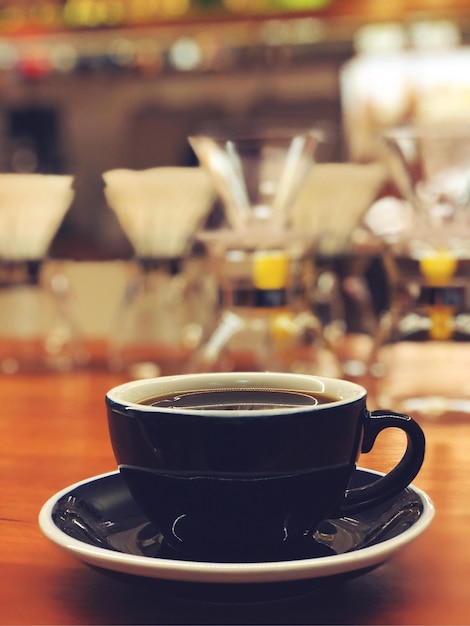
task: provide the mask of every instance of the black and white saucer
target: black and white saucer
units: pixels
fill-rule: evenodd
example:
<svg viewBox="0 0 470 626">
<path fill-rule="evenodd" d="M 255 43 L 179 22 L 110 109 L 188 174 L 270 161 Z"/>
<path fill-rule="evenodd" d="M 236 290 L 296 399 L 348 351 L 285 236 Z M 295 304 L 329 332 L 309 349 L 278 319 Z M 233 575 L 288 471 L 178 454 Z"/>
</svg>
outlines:
<svg viewBox="0 0 470 626">
<path fill-rule="evenodd" d="M 429 525 L 434 515 L 434 507 L 428 495 L 412 485 L 387 502 L 351 517 L 331 519 L 324 523 L 315 534 L 308 538 L 305 554 L 282 560 L 266 560 L 262 562 L 204 562 L 187 560 L 176 554 L 166 551 L 158 530 L 144 515 L 134 501 L 118 471 L 90 478 L 61 490 L 44 504 L 39 515 L 40 528 L 46 537 L 84 563 L 111 575 L 165 582 L 174 588 L 207 587 L 221 599 L 228 587 L 251 588 L 257 596 L 271 594 L 273 588 L 281 587 L 286 595 L 304 592 L 336 579 L 356 576 L 379 566 L 420 535 Z M 356 469 L 351 482 L 354 487 L 363 485 L 377 478 L 377 473 L 364 469 Z"/>
</svg>

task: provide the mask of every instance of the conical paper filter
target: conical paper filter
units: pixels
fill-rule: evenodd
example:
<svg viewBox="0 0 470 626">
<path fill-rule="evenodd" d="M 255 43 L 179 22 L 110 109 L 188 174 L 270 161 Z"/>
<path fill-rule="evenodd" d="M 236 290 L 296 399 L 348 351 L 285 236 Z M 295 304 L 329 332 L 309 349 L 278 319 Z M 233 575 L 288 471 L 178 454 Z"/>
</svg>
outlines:
<svg viewBox="0 0 470 626">
<path fill-rule="evenodd" d="M 0 257 L 6 260 L 37 260 L 44 257 L 74 197 L 74 193 L 72 189 L 73 177 L 66 175 L 13 174 L 0 174 Z"/>
<path fill-rule="evenodd" d="M 115 212 L 122 227 L 140 258 L 179 258 L 186 255 L 192 238 L 207 216 L 213 204 L 214 193 L 211 181 L 207 173 L 200 168 L 180 167 L 159 167 L 140 171 L 124 169 L 111 170 L 102 175 L 106 184 L 105 193 L 109 206 Z"/>
</svg>

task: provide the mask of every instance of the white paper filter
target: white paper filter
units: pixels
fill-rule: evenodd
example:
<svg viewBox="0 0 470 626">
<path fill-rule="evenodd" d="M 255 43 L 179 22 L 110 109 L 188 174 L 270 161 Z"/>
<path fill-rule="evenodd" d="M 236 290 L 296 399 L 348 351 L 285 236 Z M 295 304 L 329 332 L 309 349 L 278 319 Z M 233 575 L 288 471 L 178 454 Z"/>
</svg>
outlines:
<svg viewBox="0 0 470 626">
<path fill-rule="evenodd" d="M 153 258 L 179 258 L 185 255 L 192 238 L 208 215 L 214 201 L 215 193 L 209 176 L 201 167 L 159 167 L 145 170 L 116 169 L 104 173 L 103 178 L 106 184 L 105 195 L 110 208 L 114 210 L 123 229 L 129 238 L 138 256 Z"/>
<path fill-rule="evenodd" d="M 73 177 L 66 175 L 13 174 L 0 174 L 0 257 L 9 260 L 29 260 L 40 259 L 44 257 L 74 197 L 74 192 L 72 188 Z"/>
</svg>

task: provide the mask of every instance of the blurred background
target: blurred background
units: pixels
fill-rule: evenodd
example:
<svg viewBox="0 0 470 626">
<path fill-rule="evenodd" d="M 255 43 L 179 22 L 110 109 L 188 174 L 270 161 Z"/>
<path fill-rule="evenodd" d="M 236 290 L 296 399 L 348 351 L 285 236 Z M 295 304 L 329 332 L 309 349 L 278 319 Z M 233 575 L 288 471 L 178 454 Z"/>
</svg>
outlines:
<svg viewBox="0 0 470 626">
<path fill-rule="evenodd" d="M 368 0 L 19 0 L 0 2 L 0 172 L 73 174 L 77 194 L 49 250 L 52 257 L 78 259 L 126 259 L 133 251 L 104 198 L 102 173 L 113 168 L 145 168 L 168 165 L 193 165 L 198 163 L 186 139 L 204 120 L 234 117 L 311 124 L 319 120 L 335 129 L 329 161 L 369 160 L 374 128 L 408 119 L 419 107 L 416 85 L 399 53 L 412 50 L 429 55 L 432 61 L 418 71 L 423 80 L 438 82 L 435 106 L 442 113 L 450 106 L 464 111 L 470 95 L 470 86 L 465 95 L 465 58 L 442 61 L 445 55 L 461 53 L 470 37 L 470 10 L 466 1 L 423 0 L 375 2 Z M 442 68 L 435 62 L 437 52 Z"/>
<path fill-rule="evenodd" d="M 0 0 L 0 173 L 67 175 L 73 177 L 74 197 L 48 249 L 48 259 L 61 263 L 76 293 L 79 319 L 87 335 L 107 336 L 129 277 L 118 264 L 134 258 L 135 251 L 105 197 L 103 173 L 119 168 L 142 170 L 163 166 L 196 166 L 198 161 L 186 138 L 208 120 L 262 120 L 272 125 L 323 126 L 328 130 L 328 154 L 320 159 L 339 164 L 365 164 L 377 162 L 377 138 L 382 130 L 405 123 L 466 120 L 470 104 L 470 6 L 465 0 L 395 0 L 179 0 Z M 337 185 L 338 170 L 323 170 L 316 188 L 327 211 L 349 241 L 359 215 L 379 196 L 388 194 L 380 175 L 366 173 L 364 183 L 351 169 L 351 184 Z M 344 297 L 362 303 L 366 300 L 354 279 Z M 344 267 L 361 277 L 365 272 L 362 261 L 356 269 L 347 258 Z M 351 219 L 337 219 L 329 209 L 333 204 L 344 218 L 346 202 Z M 373 284 L 383 285 L 382 273 L 371 266 Z M 384 306 L 381 288 L 374 290 L 375 308 Z M 332 287 L 327 285 L 324 290 L 330 300 Z M 323 292 L 314 294 L 320 306 Z M 357 207 L 348 206 L 354 197 Z"/>
</svg>

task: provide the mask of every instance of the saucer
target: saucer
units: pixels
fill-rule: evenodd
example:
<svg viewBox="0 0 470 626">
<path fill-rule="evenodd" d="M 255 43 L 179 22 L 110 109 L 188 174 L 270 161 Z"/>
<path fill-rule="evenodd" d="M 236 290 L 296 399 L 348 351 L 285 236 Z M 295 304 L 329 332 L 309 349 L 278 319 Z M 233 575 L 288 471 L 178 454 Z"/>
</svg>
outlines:
<svg viewBox="0 0 470 626">
<path fill-rule="evenodd" d="M 257 592 L 278 585 L 285 590 L 290 586 L 289 595 L 311 589 L 334 579 L 356 576 L 377 567 L 421 534 L 429 525 L 434 515 L 434 507 L 429 497 L 415 486 L 410 486 L 388 501 L 352 516 L 330 519 L 323 523 L 316 532 L 308 538 L 305 556 L 299 555 L 292 559 L 257 562 L 204 562 L 185 560 L 175 553 L 166 553 L 158 530 L 146 517 L 137 506 L 118 472 L 111 472 L 84 480 L 60 491 L 44 504 L 39 515 L 39 526 L 46 537 L 84 563 L 114 576 L 134 579 L 139 578 L 188 587 L 217 586 L 219 591 L 224 587 L 255 587 Z M 359 487 L 375 480 L 381 474 L 364 469 L 356 469 L 351 480 L 351 487 Z"/>
</svg>

